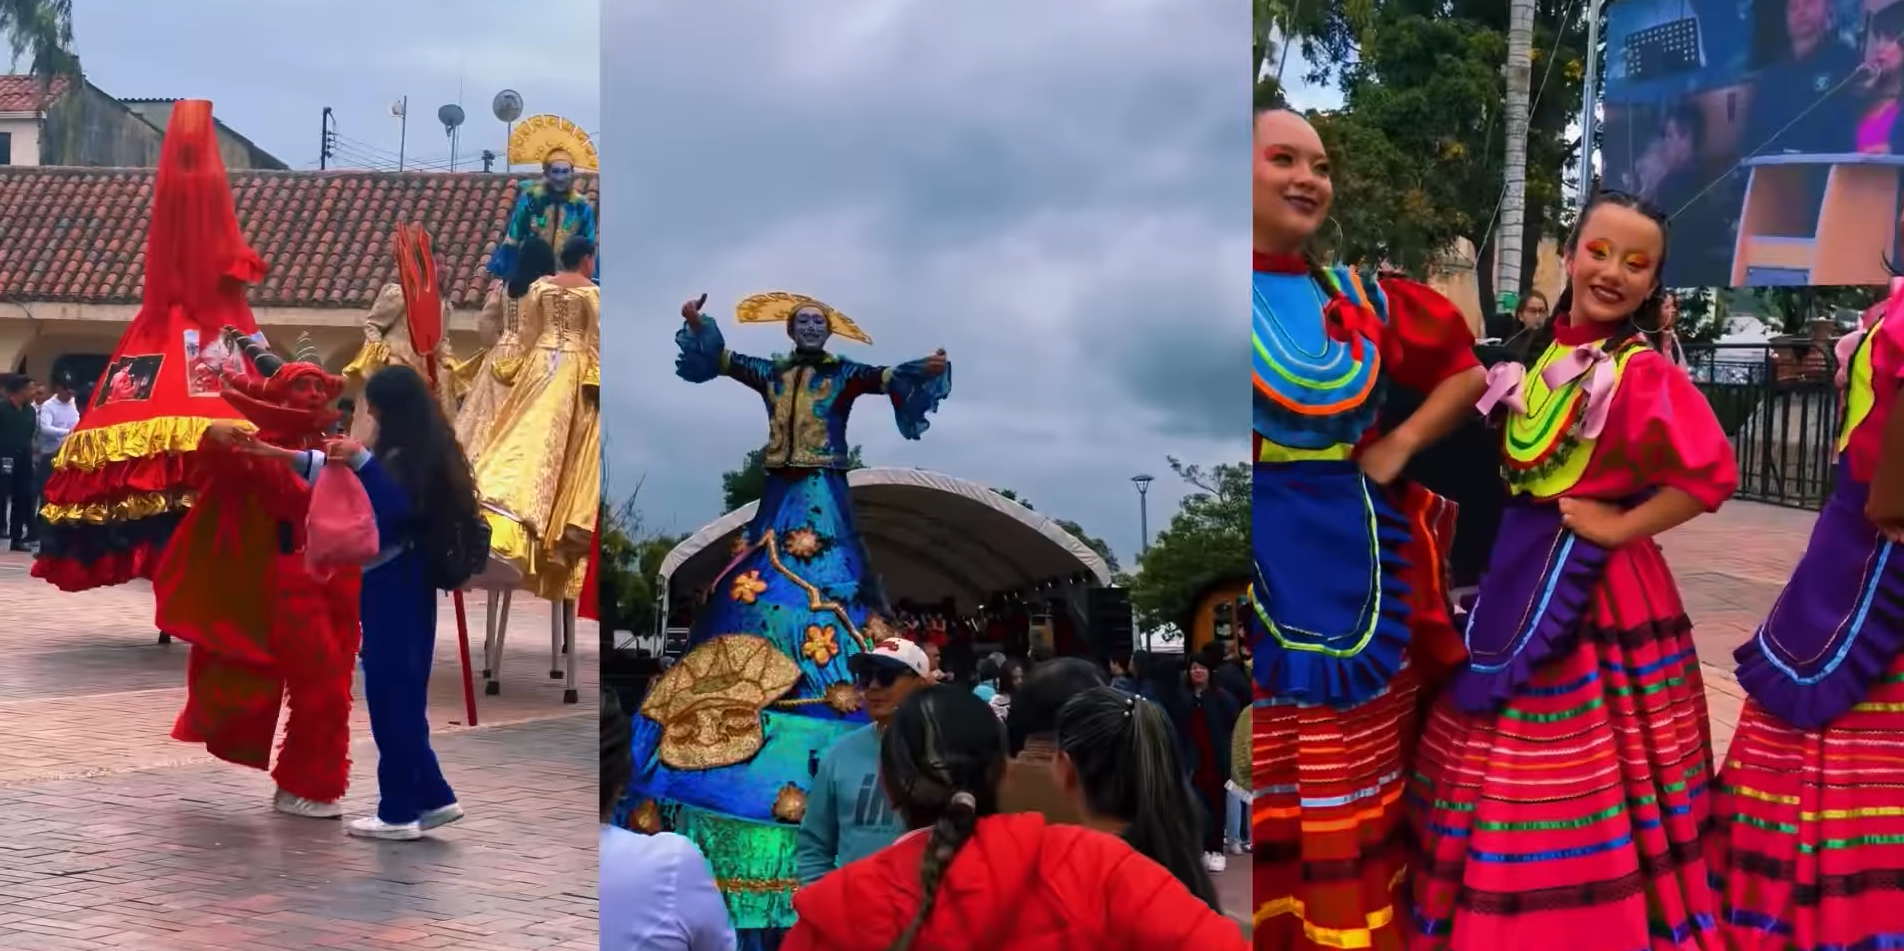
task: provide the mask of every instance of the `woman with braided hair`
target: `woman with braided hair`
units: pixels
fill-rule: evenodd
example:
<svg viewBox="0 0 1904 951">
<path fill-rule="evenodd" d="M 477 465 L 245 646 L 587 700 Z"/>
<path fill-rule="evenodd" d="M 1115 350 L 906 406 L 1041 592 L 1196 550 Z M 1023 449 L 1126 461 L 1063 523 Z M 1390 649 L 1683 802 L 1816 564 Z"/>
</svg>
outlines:
<svg viewBox="0 0 1904 951">
<path fill-rule="evenodd" d="M 998 788 L 1006 766 L 1006 736 L 988 704 L 956 687 L 934 686 L 916 691 L 899 706 L 881 739 L 880 776 L 885 792 L 910 831 L 886 849 L 848 865 L 795 894 L 796 922 L 780 951 L 1072 951 L 1239 951 L 1246 946 L 1239 927 L 1211 910 L 1163 868 L 1114 835 L 1084 826 L 1051 825 L 1039 814 L 999 814 Z"/>
</svg>

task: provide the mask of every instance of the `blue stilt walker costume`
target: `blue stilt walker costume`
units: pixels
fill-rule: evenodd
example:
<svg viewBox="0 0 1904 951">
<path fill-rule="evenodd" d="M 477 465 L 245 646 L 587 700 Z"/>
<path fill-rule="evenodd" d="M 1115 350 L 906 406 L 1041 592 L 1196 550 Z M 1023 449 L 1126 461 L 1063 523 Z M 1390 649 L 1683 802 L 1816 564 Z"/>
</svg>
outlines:
<svg viewBox="0 0 1904 951">
<path fill-rule="evenodd" d="M 870 344 L 870 338 L 838 310 L 812 298 L 778 291 L 747 298 L 736 309 L 740 323 L 781 323 L 796 346 L 792 353 L 765 360 L 728 351 L 721 330 L 692 303 L 684 308 L 676 373 L 691 383 L 727 376 L 758 392 L 769 418 L 769 439 L 762 456 L 769 480 L 755 515 L 694 621 L 686 654 L 651 689 L 635 720 L 633 782 L 623 807 L 625 824 L 640 831 L 672 830 L 696 841 L 710 860 L 744 950 L 771 951 L 793 922 L 794 839 L 817 760 L 836 739 L 867 721 L 849 672 L 849 658 L 892 634 L 853 518 L 846 477 L 850 449 L 845 426 L 855 399 L 876 393 L 890 398 L 901 435 L 917 440 L 929 426 L 926 418 L 950 392 L 951 375 L 943 353 L 889 368 L 866 365 L 825 352 L 832 335 Z"/>
</svg>

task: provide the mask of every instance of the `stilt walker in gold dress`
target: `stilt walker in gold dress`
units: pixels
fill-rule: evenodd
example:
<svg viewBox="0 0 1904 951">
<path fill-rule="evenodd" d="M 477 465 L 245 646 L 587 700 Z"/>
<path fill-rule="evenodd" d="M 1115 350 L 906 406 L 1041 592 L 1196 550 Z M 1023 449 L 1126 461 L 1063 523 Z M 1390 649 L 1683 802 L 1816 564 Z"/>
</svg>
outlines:
<svg viewBox="0 0 1904 951">
<path fill-rule="evenodd" d="M 496 281 L 485 301 L 479 325 L 494 328 L 495 337 L 486 350 L 455 370 L 466 395 L 456 418 L 456 434 L 473 466 L 479 462 L 479 451 L 493 429 L 524 362 L 525 348 L 538 337 L 541 328 L 522 324 L 522 303 L 533 283 L 556 272 L 555 251 L 538 236 L 531 236 L 519 248 L 514 269 L 506 281 Z"/>
<path fill-rule="evenodd" d="M 388 283 L 382 288 L 364 322 L 365 341 L 358 354 L 343 370 L 347 390 L 359 393 L 370 376 L 387 366 L 402 364 L 410 367 L 426 379 L 431 378 L 426 362 L 411 343 L 406 318 L 406 305 L 402 286 L 396 283 Z M 455 420 L 460 393 L 454 383 L 456 376 L 453 372 L 445 374 L 445 385 L 439 386 L 437 395 L 447 419 Z M 374 429 L 374 422 L 367 412 L 355 415 L 350 428 L 350 437 L 360 442 L 369 442 Z M 437 365 L 447 369 L 455 366 L 450 344 L 446 335 L 437 347 Z M 449 326 L 449 309 L 446 303 L 442 326 Z"/>
<path fill-rule="evenodd" d="M 595 258 L 593 241 L 577 235 L 563 248 L 558 275 L 535 282 L 520 301 L 521 326 L 538 328 L 491 428 L 474 453 L 478 488 L 492 532 L 491 568 L 476 585 L 505 593 L 520 587 L 559 605 L 552 639 L 551 676 L 561 677 L 555 652 L 567 645 L 572 671 L 575 603 L 585 578 L 600 506 L 599 333 L 599 289 L 589 278 Z M 499 693 L 496 671 L 503 639 L 503 630 L 494 624 L 487 654 L 488 693 Z M 575 697 L 572 681 L 564 699 Z"/>
</svg>

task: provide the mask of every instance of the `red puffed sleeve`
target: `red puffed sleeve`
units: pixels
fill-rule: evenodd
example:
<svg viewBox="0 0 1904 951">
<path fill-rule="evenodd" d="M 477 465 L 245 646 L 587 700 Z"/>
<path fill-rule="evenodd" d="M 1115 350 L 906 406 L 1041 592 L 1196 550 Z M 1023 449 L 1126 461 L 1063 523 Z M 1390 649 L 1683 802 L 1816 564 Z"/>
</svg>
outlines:
<svg viewBox="0 0 1904 951">
<path fill-rule="evenodd" d="M 1384 370 L 1399 385 L 1426 395 L 1448 378 L 1480 365 L 1474 353 L 1475 340 L 1465 317 L 1451 302 L 1430 287 L 1408 279 L 1390 278 L 1378 282 L 1387 303 L 1387 323 L 1383 337 Z"/>
<path fill-rule="evenodd" d="M 1699 391 L 1690 376 L 1657 352 L 1649 349 L 1632 355 L 1622 372 L 1601 440 L 1617 439 L 1624 447 L 1623 457 L 1632 461 L 1643 485 L 1679 489 L 1700 501 L 1708 511 L 1716 511 L 1737 489 L 1739 477 L 1733 450 L 1705 395 Z"/>
</svg>

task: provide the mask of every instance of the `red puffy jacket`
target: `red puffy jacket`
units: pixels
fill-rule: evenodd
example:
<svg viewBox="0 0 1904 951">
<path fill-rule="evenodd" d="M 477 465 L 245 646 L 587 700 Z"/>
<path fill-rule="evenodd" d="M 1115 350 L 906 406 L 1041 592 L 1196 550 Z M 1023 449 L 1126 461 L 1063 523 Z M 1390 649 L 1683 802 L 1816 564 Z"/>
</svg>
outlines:
<svg viewBox="0 0 1904 951">
<path fill-rule="evenodd" d="M 1212 911 L 1161 867 L 1115 836 L 1075 826 L 1050 825 L 1037 813 L 984 817 L 950 866 L 929 919 L 911 948 L 917 951 L 1246 951 L 1241 925 Z M 794 895 L 797 920 L 781 951 L 885 951 L 916 915 L 922 895 L 919 872 L 928 835 L 918 831 L 879 852 L 843 867 Z"/>
</svg>

